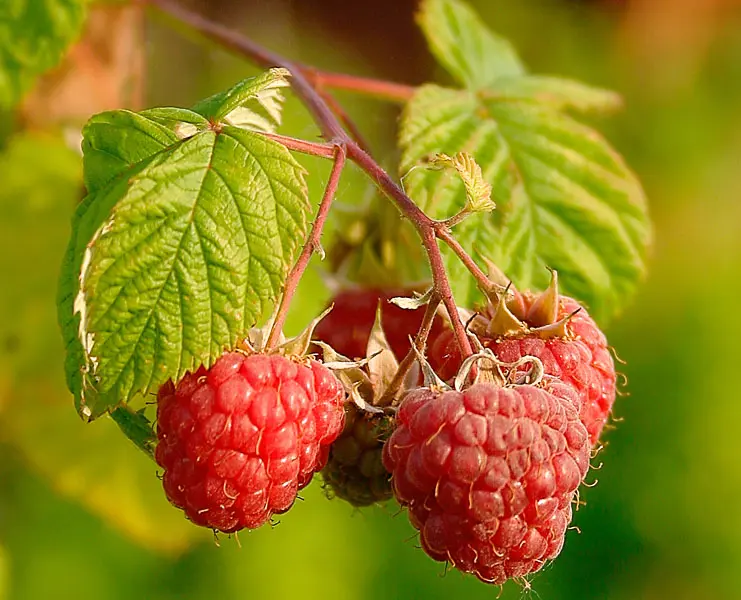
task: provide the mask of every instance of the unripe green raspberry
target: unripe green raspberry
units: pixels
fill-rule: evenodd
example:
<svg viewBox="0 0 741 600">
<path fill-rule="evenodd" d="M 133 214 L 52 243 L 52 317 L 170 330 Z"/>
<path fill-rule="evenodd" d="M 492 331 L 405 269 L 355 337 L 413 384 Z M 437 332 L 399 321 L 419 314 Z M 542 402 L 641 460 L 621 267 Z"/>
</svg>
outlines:
<svg viewBox="0 0 741 600">
<path fill-rule="evenodd" d="M 336 442 L 332 445 L 328 462 L 322 472 L 328 495 L 340 498 L 357 507 L 367 506 L 388 500 L 392 495 L 390 475 L 383 466 L 382 457 L 383 445 L 393 431 L 393 417 L 383 414 L 373 414 L 364 412 L 351 404 L 346 410 L 345 428 Z"/>
</svg>

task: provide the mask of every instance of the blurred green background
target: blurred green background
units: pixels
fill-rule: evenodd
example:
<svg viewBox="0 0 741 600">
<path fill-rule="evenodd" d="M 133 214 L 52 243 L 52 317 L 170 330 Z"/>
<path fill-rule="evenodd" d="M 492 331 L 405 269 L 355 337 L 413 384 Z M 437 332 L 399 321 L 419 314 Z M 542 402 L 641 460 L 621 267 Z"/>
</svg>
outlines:
<svg viewBox="0 0 741 600">
<path fill-rule="evenodd" d="M 508 583 L 502 598 L 646 600 L 662 599 L 741 598 L 741 399 L 735 375 L 741 356 L 741 17 L 732 0 L 587 2 L 556 0 L 480 0 L 472 3 L 493 28 L 512 40 L 534 72 L 565 75 L 620 91 L 627 108 L 615 118 L 597 123 L 644 181 L 657 231 L 649 277 L 628 311 L 607 330 L 620 358 L 630 394 L 617 400 L 615 411 L 620 420 L 595 462 L 604 464 L 589 477 L 600 483 L 581 492 L 582 501 L 561 557 L 532 580 L 532 592 Z M 63 350 L 55 316 L 56 276 L 69 231 L 69 218 L 82 193 L 80 159 L 70 148 L 76 120 L 94 110 L 141 104 L 186 106 L 256 71 L 249 65 L 181 35 L 160 19 L 127 15 L 94 43 L 122 41 L 100 72 L 109 77 L 81 76 L 74 93 L 60 98 L 46 92 L 30 97 L 18 115 L 4 115 L 0 132 L 0 599 L 344 598 L 495 598 L 497 590 L 442 568 L 417 549 L 411 526 L 393 504 L 357 513 L 340 501 L 327 501 L 316 480 L 278 526 L 241 535 L 241 547 L 222 535 L 219 548 L 210 534 L 195 529 L 164 501 L 153 465 L 105 419 L 87 426 L 78 420 L 63 380 Z M 371 3 L 305 0 L 203 1 L 193 6 L 289 55 L 322 67 L 412 83 L 445 78 L 432 62 L 413 23 L 414 1 L 382 0 Z M 384 164 L 393 164 L 396 107 L 338 93 Z M 291 322 L 294 329 L 326 299 L 318 274 L 311 272 Z M 315 140 L 317 131 L 293 99 L 286 108 L 286 133 Z M 370 193 L 366 180 L 350 171 L 341 183 L 339 201 L 354 202 Z M 61 79 L 88 65 L 82 50 L 58 74 Z M 311 185 L 314 200 L 326 176 L 326 166 L 312 168 Z M 128 78 L 116 95 L 103 93 L 122 78 Z"/>
</svg>

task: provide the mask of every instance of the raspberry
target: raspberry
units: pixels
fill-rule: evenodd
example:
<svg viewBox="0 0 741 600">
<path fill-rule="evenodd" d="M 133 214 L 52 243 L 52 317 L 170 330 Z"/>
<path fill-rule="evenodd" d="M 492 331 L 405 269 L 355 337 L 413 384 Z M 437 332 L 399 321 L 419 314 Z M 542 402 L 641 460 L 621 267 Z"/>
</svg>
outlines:
<svg viewBox="0 0 741 600">
<path fill-rule="evenodd" d="M 382 464 L 382 449 L 393 428 L 392 418 L 382 413 L 373 414 L 364 412 L 351 404 L 346 411 L 345 429 L 331 448 L 328 462 L 323 470 L 322 475 L 330 493 L 357 507 L 362 507 L 385 501 L 392 497 L 391 477 Z"/>
<path fill-rule="evenodd" d="M 410 290 L 386 290 L 357 288 L 340 292 L 332 300 L 333 310 L 319 322 L 315 330 L 315 338 L 332 346 L 338 353 L 350 358 L 358 358 L 365 357 L 369 338 L 375 319 L 378 305 L 381 300 L 383 328 L 392 351 L 398 360 L 402 360 L 410 348 L 409 337 L 416 334 L 423 320 L 424 308 L 410 310 L 399 307 L 387 301 L 393 297 L 410 295 Z M 430 335 L 430 340 L 444 330 L 443 321 L 436 316 Z"/>
<path fill-rule="evenodd" d="M 526 293 L 518 295 L 519 308 L 514 309 L 518 317 L 522 313 L 524 325 L 536 327 L 502 335 L 489 335 L 486 331 L 486 325 L 478 325 L 477 334 L 482 344 L 492 350 L 501 361 L 511 363 L 526 355 L 535 356 L 542 361 L 545 373 L 557 377 L 577 390 L 580 401 L 581 418 L 589 433 L 592 445 L 596 444 L 609 415 L 616 396 L 616 374 L 613 360 L 605 336 L 591 317 L 575 300 L 564 296 L 559 296 L 555 322 L 568 318 L 565 324 L 565 335 L 551 336 L 551 332 L 546 331 L 547 335 L 537 329 L 543 322 L 531 323 L 528 315 L 540 297 Z M 442 379 L 447 380 L 456 374 L 462 362 L 452 330 L 447 330 L 431 342 L 428 357 L 430 364 Z M 487 318 L 492 317 L 490 308 Z"/>
<path fill-rule="evenodd" d="M 409 521 L 420 533 L 422 549 L 434 560 L 451 562 L 456 569 L 474 574 L 483 581 L 497 584 L 535 572 L 560 553 L 571 516 L 571 502 L 589 467 L 589 444 L 587 432 L 578 415 L 578 399 L 573 389 L 562 383 L 548 380 L 546 389 L 533 386 L 499 387 L 490 383 L 479 383 L 462 392 L 452 391 L 438 392 L 421 387 L 405 395 L 397 415 L 397 427 L 384 448 L 384 465 L 392 472 L 394 493 L 400 504 L 408 508 Z"/>
<path fill-rule="evenodd" d="M 170 381 L 161 387 L 158 394 L 156 462 L 164 469 L 163 485 L 167 498 L 196 524 L 229 533 L 245 528 L 254 529 L 265 523 L 274 514 L 285 512 L 292 506 L 298 493 L 325 464 L 331 445 L 343 428 L 345 394 L 341 384 L 327 368 L 312 359 L 299 362 L 280 355 L 230 353 L 218 359 L 210 369 L 201 368 L 192 374 L 186 374 L 176 386 Z"/>
</svg>

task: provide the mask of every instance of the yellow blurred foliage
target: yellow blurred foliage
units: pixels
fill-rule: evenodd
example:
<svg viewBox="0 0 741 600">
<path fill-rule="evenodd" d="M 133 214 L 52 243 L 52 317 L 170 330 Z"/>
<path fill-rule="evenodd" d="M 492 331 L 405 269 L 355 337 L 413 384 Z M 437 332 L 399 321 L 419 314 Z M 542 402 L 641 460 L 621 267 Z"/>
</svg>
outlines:
<svg viewBox="0 0 741 600">
<path fill-rule="evenodd" d="M 0 236 L 6 249 L 0 256 L 0 265 L 5 276 L 0 306 L 0 340 L 3 357 L 0 375 L 0 402 L 5 408 L 0 419 L 0 438 L 16 447 L 32 468 L 47 478 L 58 492 L 80 502 L 128 536 L 152 549 L 170 554 L 182 552 L 194 542 L 209 536 L 185 520 L 181 514 L 166 502 L 156 475 L 156 465 L 134 447 L 108 418 L 86 425 L 77 416 L 63 376 L 64 353 L 56 319 L 56 282 L 69 231 L 69 219 L 81 192 L 79 157 L 54 136 L 26 134 L 15 137 L 0 159 L 0 178 L 4 183 L 0 193 Z"/>
</svg>

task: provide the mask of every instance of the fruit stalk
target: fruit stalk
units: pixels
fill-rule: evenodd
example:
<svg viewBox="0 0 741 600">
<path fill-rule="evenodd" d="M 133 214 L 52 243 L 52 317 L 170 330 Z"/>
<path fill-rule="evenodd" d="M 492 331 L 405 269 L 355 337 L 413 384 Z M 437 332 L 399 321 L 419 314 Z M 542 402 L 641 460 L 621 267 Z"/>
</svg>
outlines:
<svg viewBox="0 0 741 600">
<path fill-rule="evenodd" d="M 321 143 L 313 142 L 269 132 L 260 132 L 263 136 L 271 139 L 281 144 L 290 150 L 314 156 L 330 159 L 334 159 L 336 154 L 336 145 L 329 143 Z"/>
<path fill-rule="evenodd" d="M 322 256 L 324 252 L 321 246 L 321 239 L 322 231 L 337 189 L 343 168 L 346 162 L 346 151 L 343 145 L 337 144 L 335 148 L 334 162 L 325 191 L 309 235 L 297 260 L 287 277 L 284 286 L 284 290 L 266 344 L 266 350 L 273 349 L 279 341 L 292 299 L 313 253 L 316 252 Z"/>
<path fill-rule="evenodd" d="M 439 239 L 446 243 L 466 267 L 472 275 L 483 292 L 488 295 L 492 288 L 492 282 L 483 270 L 478 266 L 470 255 L 465 250 L 452 234 L 447 226 L 440 222 L 436 228 L 436 234 Z"/>
<path fill-rule="evenodd" d="M 414 344 L 401 362 L 397 371 L 389 385 L 384 395 L 378 402 L 378 406 L 386 406 L 392 402 L 403 385 L 406 378 L 410 370 L 417 358 L 418 353 L 423 353 L 441 300 L 439 295 L 433 292 L 428 301 L 422 323 L 414 341 Z"/>
</svg>

